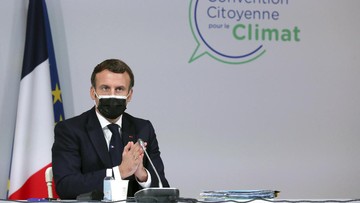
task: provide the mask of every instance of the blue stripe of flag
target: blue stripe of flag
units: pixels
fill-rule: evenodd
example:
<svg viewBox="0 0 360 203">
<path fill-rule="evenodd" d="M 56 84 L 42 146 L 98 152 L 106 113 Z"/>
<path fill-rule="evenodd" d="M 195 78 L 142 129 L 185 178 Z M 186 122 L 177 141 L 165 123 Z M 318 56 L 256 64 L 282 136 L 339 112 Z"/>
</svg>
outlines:
<svg viewBox="0 0 360 203">
<path fill-rule="evenodd" d="M 25 47 L 22 73 L 21 78 L 22 79 L 27 75 L 33 71 L 36 67 L 48 58 L 45 34 L 45 29 L 43 15 L 44 15 L 43 10 L 42 1 L 34 0 L 30 0 L 29 3 L 27 22 L 26 36 Z"/>
</svg>

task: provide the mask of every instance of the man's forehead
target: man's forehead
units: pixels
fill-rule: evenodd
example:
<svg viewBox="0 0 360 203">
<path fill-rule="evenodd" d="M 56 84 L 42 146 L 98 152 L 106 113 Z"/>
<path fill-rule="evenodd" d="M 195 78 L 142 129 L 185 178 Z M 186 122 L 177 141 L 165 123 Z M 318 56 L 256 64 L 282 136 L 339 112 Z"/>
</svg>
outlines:
<svg viewBox="0 0 360 203">
<path fill-rule="evenodd" d="M 128 73 L 127 72 L 121 73 L 116 73 L 103 70 L 105 71 L 102 71 L 97 74 L 96 73 L 95 79 L 97 86 L 112 86 L 125 87 L 130 85 L 130 77 Z"/>
</svg>

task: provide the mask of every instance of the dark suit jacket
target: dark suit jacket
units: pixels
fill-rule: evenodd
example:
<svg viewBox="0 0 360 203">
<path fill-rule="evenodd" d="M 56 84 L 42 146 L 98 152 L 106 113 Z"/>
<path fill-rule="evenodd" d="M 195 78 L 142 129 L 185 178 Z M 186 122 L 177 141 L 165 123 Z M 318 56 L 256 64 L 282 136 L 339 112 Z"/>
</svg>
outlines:
<svg viewBox="0 0 360 203">
<path fill-rule="evenodd" d="M 56 191 L 61 199 L 75 199 L 77 195 L 94 191 L 103 191 L 103 181 L 107 168 L 112 168 L 107 146 L 101 126 L 96 115 L 95 107 L 78 116 L 58 123 L 55 128 L 55 140 L 52 149 L 52 162 Z M 139 137 L 148 143 L 146 149 L 155 166 L 158 171 L 161 180 L 165 188 L 169 186 L 164 173 L 164 166 L 160 156 L 160 153 L 154 129 L 150 121 L 133 117 L 125 112 L 122 119 L 122 136 L 126 139 L 125 146 L 128 141 L 136 142 Z M 133 196 L 136 191 L 142 189 L 135 179 L 134 175 L 129 177 L 129 181 L 128 196 Z M 146 156 L 144 156 L 144 165 L 150 173 L 152 178 L 151 187 L 158 187 L 158 180 Z"/>
</svg>

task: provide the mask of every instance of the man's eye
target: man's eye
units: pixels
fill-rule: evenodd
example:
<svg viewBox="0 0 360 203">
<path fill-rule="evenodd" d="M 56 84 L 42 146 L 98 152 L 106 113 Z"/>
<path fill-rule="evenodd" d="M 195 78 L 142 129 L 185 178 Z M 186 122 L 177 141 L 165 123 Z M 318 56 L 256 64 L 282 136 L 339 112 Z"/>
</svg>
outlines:
<svg viewBox="0 0 360 203">
<path fill-rule="evenodd" d="M 106 91 L 110 89 L 107 87 L 101 87 L 102 92 L 103 91 Z"/>
</svg>

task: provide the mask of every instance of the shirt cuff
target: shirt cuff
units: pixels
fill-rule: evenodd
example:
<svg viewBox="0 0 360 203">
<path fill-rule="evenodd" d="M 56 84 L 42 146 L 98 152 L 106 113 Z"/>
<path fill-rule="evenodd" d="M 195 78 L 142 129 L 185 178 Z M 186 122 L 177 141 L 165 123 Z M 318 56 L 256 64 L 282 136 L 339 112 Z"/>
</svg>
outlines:
<svg viewBox="0 0 360 203">
<path fill-rule="evenodd" d="M 139 182 L 137 178 L 136 179 L 136 180 L 141 187 L 145 188 L 149 188 L 151 185 L 151 176 L 149 172 L 146 168 L 143 169 L 145 169 L 147 173 L 147 177 L 148 177 L 146 182 Z M 111 169 L 113 169 L 114 177 L 115 180 L 122 180 L 120 172 L 119 166 L 116 166 Z"/>
<path fill-rule="evenodd" d="M 146 182 L 139 182 L 137 178 L 136 179 L 139 185 L 144 188 L 149 188 L 151 185 L 151 176 L 149 172 L 146 168 L 143 169 L 145 169 L 147 173 L 147 177 L 148 177 Z"/>
</svg>

